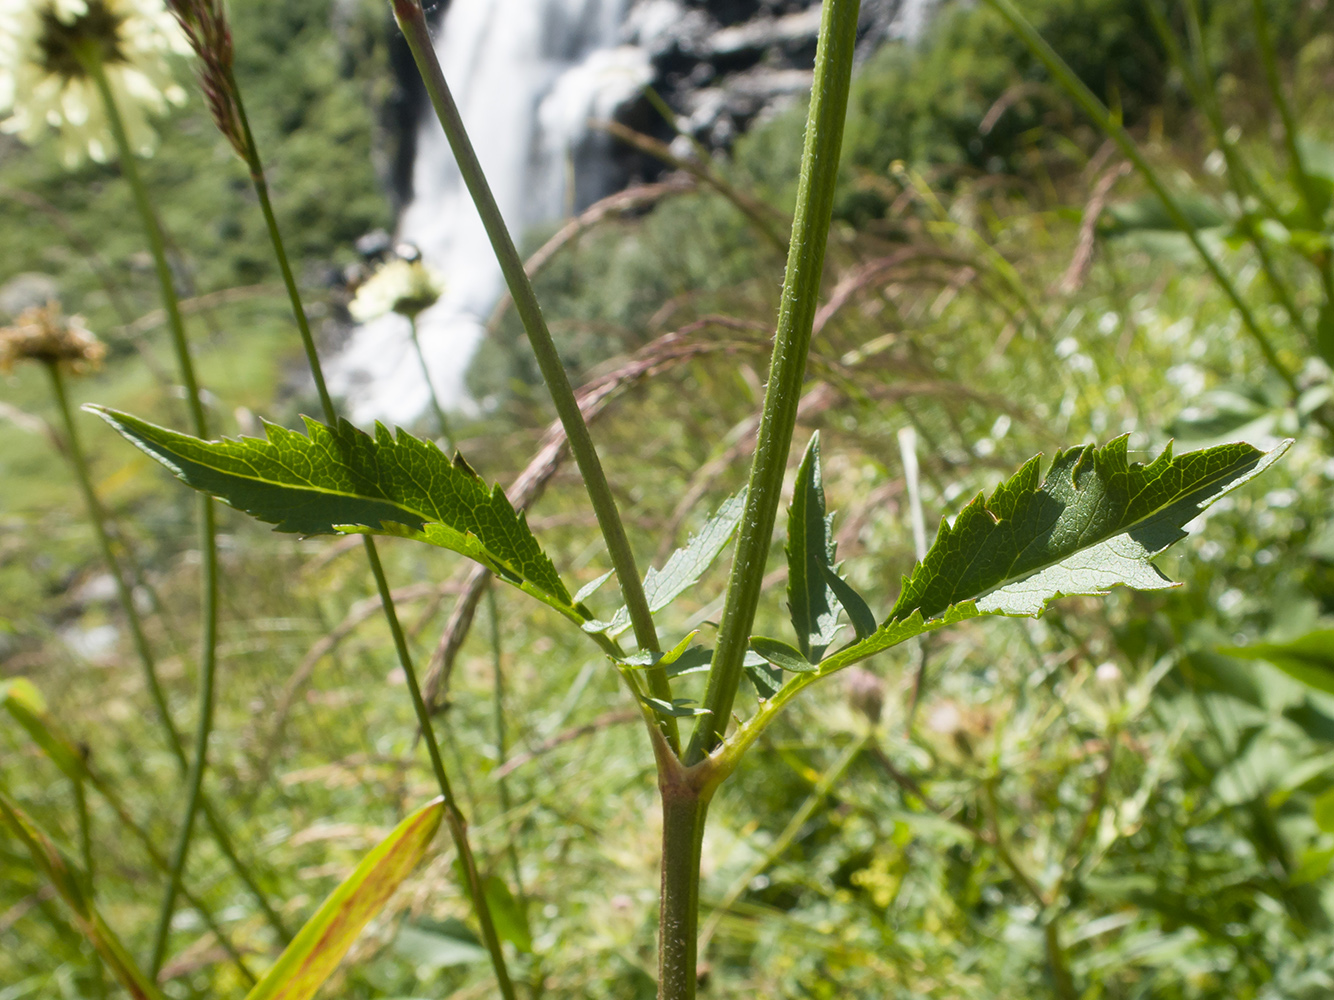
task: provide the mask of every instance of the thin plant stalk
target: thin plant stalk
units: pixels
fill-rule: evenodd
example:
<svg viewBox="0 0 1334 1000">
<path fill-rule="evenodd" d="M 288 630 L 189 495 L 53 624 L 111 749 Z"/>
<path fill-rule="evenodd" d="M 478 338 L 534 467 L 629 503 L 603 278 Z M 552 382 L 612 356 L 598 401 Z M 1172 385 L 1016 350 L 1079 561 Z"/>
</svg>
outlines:
<svg viewBox="0 0 1334 1000">
<path fill-rule="evenodd" d="M 795 424 L 820 287 L 845 120 L 859 10 L 858 0 L 828 0 L 824 3 L 793 228 L 779 317 L 757 445 L 754 453 L 742 519 L 703 706 L 707 713 L 697 725 L 684 760 L 688 767 L 705 759 L 723 739 L 740 679 L 751 627 L 758 605 Z"/>
<path fill-rule="evenodd" d="M 1283 125 L 1285 146 L 1307 210 L 1313 217 L 1312 224 L 1318 227 L 1321 221 L 1317 214 L 1320 210 L 1320 198 L 1317 184 L 1308 170 L 1299 141 L 1299 132 L 1293 111 L 1283 86 L 1263 0 L 1252 0 L 1253 19 L 1256 38 L 1270 91 Z M 1326 253 L 1323 266 L 1317 266 L 1321 279 L 1327 306 L 1334 309 L 1334 254 Z"/>
<path fill-rule="evenodd" d="M 71 781 L 78 822 L 81 859 L 84 881 L 84 890 L 90 900 L 94 898 L 94 889 L 96 881 L 92 837 L 92 826 L 84 783 L 81 778 L 75 778 Z M 94 993 L 97 998 L 105 998 L 107 991 L 103 972 L 102 963 L 98 957 L 94 955 L 92 971 Z"/>
<path fill-rule="evenodd" d="M 696 997 L 700 858 L 709 802 L 727 771 L 709 756 L 723 738 L 739 682 L 750 629 L 757 608 L 795 424 L 821 281 L 846 112 L 859 11 L 859 0 L 826 0 L 823 8 L 796 209 L 783 294 L 755 456 L 752 464 L 744 511 L 701 717 L 682 763 L 656 744 L 663 815 L 663 837 L 659 932 L 659 1000 L 692 1000 Z"/>
<path fill-rule="evenodd" d="M 57 365 L 47 364 L 47 369 L 56 403 L 61 416 L 68 455 L 81 491 L 102 557 L 113 579 L 119 601 L 126 616 L 132 643 L 137 653 L 160 727 L 183 776 L 189 773 L 189 765 L 179 735 L 175 730 L 157 673 L 155 658 L 123 569 L 112 544 L 105 510 L 96 494 L 81 441 L 70 405 L 62 371 Z M 213 837 L 235 872 L 256 901 L 269 924 L 284 944 L 290 936 L 278 915 L 238 854 L 215 807 L 205 796 L 202 806 Z"/>
<path fill-rule="evenodd" d="M 488 581 L 486 599 L 490 622 L 490 642 L 492 649 L 493 683 L 493 710 L 496 745 L 496 767 L 504 767 L 508 752 L 506 719 L 504 699 L 504 676 L 500 621 L 494 586 Z M 525 897 L 517 848 L 513 836 L 507 836 L 507 849 L 515 885 L 516 895 L 522 905 Z M 512 807 L 507 777 L 502 775 L 497 783 L 503 813 L 507 818 Z"/>
<path fill-rule="evenodd" d="M 193 755 L 186 781 L 185 805 L 172 858 L 172 869 L 161 905 L 150 966 L 152 975 L 159 973 L 165 954 L 167 936 L 202 796 L 203 779 L 207 766 L 207 748 L 213 720 L 214 691 L 218 621 L 218 576 L 215 510 L 212 498 L 202 494 L 199 500 L 199 541 L 201 553 L 201 640 L 198 705 Z M 171 336 L 185 390 L 187 407 L 198 437 L 208 437 L 208 426 L 166 250 L 163 233 L 135 160 L 135 155 L 99 55 L 91 51 L 83 60 L 99 92 L 118 151 L 121 170 L 130 185 L 150 246 Z"/>
<path fill-rule="evenodd" d="M 1010 0 L 986 0 L 1009 24 L 1029 50 L 1041 61 L 1058 84 L 1120 149 L 1136 168 L 1159 200 L 1172 223 L 1186 236 L 1207 270 L 1236 310 L 1244 328 L 1260 350 L 1269 366 L 1286 384 L 1294 399 L 1301 393 L 1295 375 L 1281 359 L 1269 336 L 1261 326 L 1254 312 L 1242 296 L 1235 283 L 1203 241 L 1176 199 L 1126 130 L 1023 16 Z"/>
<path fill-rule="evenodd" d="M 420 342 L 415 314 L 409 317 L 410 331 L 410 338 L 421 370 L 422 376 L 426 384 L 431 405 L 438 425 L 438 429 L 449 451 L 455 450 L 455 442 L 449 422 L 439 400 Z"/>
<path fill-rule="evenodd" d="M 363 546 L 375 580 L 386 622 L 390 629 L 437 782 L 446 806 L 446 820 L 464 869 L 470 895 L 504 1000 L 514 1000 L 515 995 L 498 936 L 467 835 L 466 819 L 458 806 L 441 757 L 429 713 L 422 698 L 414 665 L 374 539 L 368 535 L 363 537 Z M 245 158 L 262 210 L 273 249 L 278 261 L 312 375 L 316 385 L 326 423 L 336 426 L 338 414 L 327 386 L 319 356 L 271 202 L 262 160 L 246 114 L 239 86 L 229 68 L 226 80 L 241 128 Z"/>
<path fill-rule="evenodd" d="M 597 518 L 629 613 L 636 642 L 641 650 L 657 653 L 661 649 L 633 552 L 601 462 L 530 281 L 480 165 L 437 58 L 420 0 L 392 0 L 393 14 L 410 49 L 466 185 L 481 218 L 561 422 Z M 645 671 L 652 696 L 671 702 L 671 690 L 665 669 L 657 665 Z M 657 724 L 675 753 L 679 747 L 678 727 L 674 718 L 660 718 Z"/>
<path fill-rule="evenodd" d="M 504 1000 L 515 1000 L 516 995 L 508 973 L 501 945 L 485 896 L 481 879 L 467 836 L 467 823 L 457 804 L 441 757 L 430 714 L 422 697 L 406 638 L 394 608 L 391 592 L 377 552 L 368 536 L 365 540 L 367 554 L 397 651 L 438 786 L 444 799 L 446 821 L 465 873 L 465 878 L 481 927 L 484 943 L 491 957 L 498 984 Z"/>
</svg>

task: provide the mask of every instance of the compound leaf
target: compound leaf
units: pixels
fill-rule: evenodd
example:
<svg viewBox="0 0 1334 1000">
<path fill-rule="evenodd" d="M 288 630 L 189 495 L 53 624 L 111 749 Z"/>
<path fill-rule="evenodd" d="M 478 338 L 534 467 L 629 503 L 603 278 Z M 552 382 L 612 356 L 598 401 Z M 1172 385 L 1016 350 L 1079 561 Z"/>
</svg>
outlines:
<svg viewBox="0 0 1334 1000">
<path fill-rule="evenodd" d="M 360 862 L 356 869 L 323 903 L 257 985 L 249 993 L 245 1000 L 308 1000 L 331 975 L 367 923 L 375 917 L 424 856 L 443 819 L 444 800 L 437 798 L 406 818 Z"/>
<path fill-rule="evenodd" d="M 86 407 L 193 488 L 209 494 L 283 531 L 305 535 L 358 532 L 403 535 L 456 551 L 485 565 L 506 580 L 554 606 L 573 612 L 571 598 L 553 565 L 499 486 L 488 487 L 460 458 L 452 462 L 436 445 L 377 424 L 373 437 L 341 419 L 333 428 L 305 417 L 306 435 L 266 422 L 266 437 L 206 441 L 156 426 L 124 413 L 93 406 Z"/>
<path fill-rule="evenodd" d="M 821 664 L 821 673 L 828 673 L 920 634 L 983 614 L 1039 616 L 1049 602 L 1061 596 L 1105 594 L 1115 584 L 1150 590 L 1175 586 L 1149 560 L 1185 536 L 1184 525 L 1222 496 L 1262 472 L 1288 449 L 1290 440 L 1266 453 L 1244 443 L 1222 445 L 1173 457 L 1170 446 L 1148 465 L 1128 461 L 1126 437 L 1121 437 L 1100 448 L 1091 445 L 1058 452 L 1044 481 L 1039 482 L 1039 458 L 1035 457 L 987 498 L 980 494 L 951 522 L 942 521 L 935 543 L 908 578 L 886 622 L 870 636 L 834 654 Z"/>
</svg>

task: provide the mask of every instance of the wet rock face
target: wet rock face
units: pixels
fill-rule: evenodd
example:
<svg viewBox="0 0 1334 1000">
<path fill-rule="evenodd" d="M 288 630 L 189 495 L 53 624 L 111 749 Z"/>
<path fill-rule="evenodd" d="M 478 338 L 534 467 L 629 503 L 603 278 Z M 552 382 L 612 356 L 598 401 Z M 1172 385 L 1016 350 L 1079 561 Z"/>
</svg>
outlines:
<svg viewBox="0 0 1334 1000">
<path fill-rule="evenodd" d="M 624 43 L 641 47 L 649 54 L 655 75 L 654 86 L 680 116 L 683 128 L 710 148 L 724 149 L 755 121 L 773 113 L 805 95 L 810 88 L 820 17 L 820 0 L 634 0 L 624 23 Z M 913 4 L 899 0 L 863 0 L 858 54 L 863 54 L 902 29 L 900 10 Z M 669 140 L 670 132 L 644 100 L 621 110 L 617 117 L 627 124 Z M 645 164 L 639 169 L 652 173 Z"/>
</svg>

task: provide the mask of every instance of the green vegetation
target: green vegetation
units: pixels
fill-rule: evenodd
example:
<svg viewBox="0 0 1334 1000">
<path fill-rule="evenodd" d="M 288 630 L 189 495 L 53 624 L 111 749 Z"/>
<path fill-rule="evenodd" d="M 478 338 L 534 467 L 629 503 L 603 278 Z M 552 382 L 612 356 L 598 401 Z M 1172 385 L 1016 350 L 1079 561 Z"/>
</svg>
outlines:
<svg viewBox="0 0 1334 1000">
<path fill-rule="evenodd" d="M 701 996 L 1324 997 L 1334 985 L 1334 515 L 1328 334 L 1333 135 L 1314 98 L 1334 71 L 1334 25 L 1328 8 L 1054 1 L 1023 10 L 1090 89 L 1082 108 L 1004 24 L 1006 6 L 948 10 L 919 51 L 885 50 L 856 79 L 806 377 L 789 397 L 805 461 L 789 456 L 779 536 L 752 532 L 770 567 L 754 622 L 739 633 L 738 720 L 703 836 L 699 944 Z M 275 534 L 237 511 L 221 508 L 222 605 L 217 717 L 205 789 L 226 817 L 254 879 L 289 928 L 327 917 L 321 899 L 383 900 L 323 994 L 363 998 L 496 995 L 483 928 L 470 901 L 481 889 L 519 996 L 653 997 L 662 830 L 641 706 L 675 717 L 687 738 L 699 706 L 719 704 L 698 649 L 720 647 L 729 547 L 765 395 L 783 261 L 751 218 L 723 195 L 697 187 L 636 217 L 605 218 L 564 248 L 534 279 L 545 315 L 588 410 L 607 476 L 668 653 L 624 654 L 629 621 L 573 463 L 530 468 L 525 521 L 488 484 L 513 482 L 537 453 L 552 413 L 517 318 L 507 313 L 472 374 L 486 415 L 451 428 L 471 468 L 448 465 L 430 445 L 339 427 L 338 497 L 300 508 L 289 528 L 377 527 L 390 507 L 402 528 L 489 564 L 515 588 L 496 588 L 462 647 L 441 641 L 472 566 L 405 537 L 380 542 L 410 654 L 419 663 L 478 875 L 471 891 L 453 848 L 437 840 L 413 874 L 358 892 L 375 847 L 437 792 L 372 578 L 345 539 Z M 179 816 L 177 763 L 151 712 L 74 479 L 34 417 L 59 420 L 37 366 L 4 380 L 0 511 L 0 997 L 114 995 L 110 971 L 144 965 Z M 368 165 L 385 38 L 381 7 L 343 7 L 331 36 L 325 4 L 235 5 L 238 74 L 312 316 L 340 307 L 321 271 L 351 258 L 347 242 L 388 215 Z M 225 433 L 262 433 L 252 413 L 295 427 L 314 400 L 250 183 L 196 99 L 163 127 L 145 175 L 196 294 L 262 285 L 186 316 Z M 0 198 L 4 274 L 52 273 L 112 351 L 104 372 L 69 383 L 78 398 L 186 427 L 127 191 L 112 167 L 70 173 L 43 147 L 6 151 L 3 191 L 37 192 L 95 248 L 113 291 L 32 199 Z M 198 609 L 189 491 L 87 414 L 77 416 L 181 732 L 193 724 Z M 283 942 L 215 842 L 197 836 L 160 988 L 170 997 L 243 996 L 274 965 Z M 202 445 L 119 415 L 118 423 L 182 476 L 269 520 L 288 516 L 293 484 L 230 482 L 233 463 L 265 449 L 313 448 L 295 431 L 269 430 L 273 444 Z M 735 187 L 789 213 L 794 206 L 804 113 L 780 117 L 747 136 L 721 170 Z M 407 453 L 440 481 L 458 482 L 452 507 L 366 469 Z M 1043 555 L 1007 534 L 1029 509 L 1098 526 L 1047 538 Z M 1121 109 L 1141 171 L 1083 113 Z M 647 690 L 650 669 L 669 676 L 675 703 Z M 975 611 L 1040 617 L 986 622 Z"/>
</svg>

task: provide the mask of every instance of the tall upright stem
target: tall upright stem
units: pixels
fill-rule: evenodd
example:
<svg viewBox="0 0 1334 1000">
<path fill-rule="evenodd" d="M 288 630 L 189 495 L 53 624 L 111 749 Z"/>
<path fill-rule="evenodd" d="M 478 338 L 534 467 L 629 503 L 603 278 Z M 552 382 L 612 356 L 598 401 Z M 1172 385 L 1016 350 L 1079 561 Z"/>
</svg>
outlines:
<svg viewBox="0 0 1334 1000">
<path fill-rule="evenodd" d="M 363 543 L 381 601 L 383 614 L 390 629 L 436 778 L 446 806 L 446 820 L 462 863 L 475 910 L 503 997 L 507 1000 L 514 1000 L 514 993 L 503 953 L 468 839 L 466 819 L 457 805 L 439 750 L 428 711 L 423 700 L 410 651 L 396 612 L 396 606 L 373 538 L 364 535 Z M 271 202 L 262 161 L 234 75 L 228 70 L 226 82 L 234 101 L 244 140 L 245 158 L 262 210 L 273 249 L 277 258 L 327 425 L 336 425 L 338 416 L 323 373 L 323 369 Z"/>
<path fill-rule="evenodd" d="M 165 956 L 166 940 L 183 870 L 186 863 L 207 764 L 207 746 L 212 724 L 218 617 L 218 575 L 214 500 L 204 494 L 199 497 L 199 541 L 201 553 L 201 639 L 198 706 L 193 757 L 187 779 L 186 801 L 173 856 L 172 870 L 159 914 L 151 970 L 156 975 Z M 98 52 L 90 50 L 83 62 L 98 89 L 118 151 L 121 170 L 130 185 L 149 242 L 178 365 L 186 393 L 186 401 L 197 436 L 207 438 L 208 426 L 160 225 L 138 168 L 126 129 Z"/>
<path fill-rule="evenodd" d="M 700 858 L 709 800 L 692 782 L 677 779 L 689 772 L 671 766 L 660 769 L 660 789 L 663 814 L 662 871 L 660 893 L 659 960 L 658 1000 L 695 1000 L 697 984 L 697 955 Z"/>
<path fill-rule="evenodd" d="M 427 23 L 419 0 L 392 0 L 394 15 L 412 53 L 461 174 L 481 218 L 561 422 L 581 474 L 611 558 L 640 649 L 655 652 L 661 649 L 632 549 L 592 439 L 530 281 L 473 148 L 433 48 Z M 655 697 L 671 702 L 671 690 L 664 667 L 653 667 L 646 672 L 650 690 Z M 658 725 L 675 752 L 680 747 L 676 719 L 661 718 Z"/>
<path fill-rule="evenodd" d="M 740 531 L 703 705 L 709 714 L 700 717 L 684 759 L 687 766 L 699 762 L 721 742 L 729 721 L 761 589 L 794 428 L 821 281 L 844 126 L 859 13 L 859 0 L 825 0 L 823 9 L 793 229 L 777 329 L 757 445 L 753 459 Z"/>
</svg>

